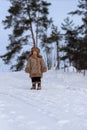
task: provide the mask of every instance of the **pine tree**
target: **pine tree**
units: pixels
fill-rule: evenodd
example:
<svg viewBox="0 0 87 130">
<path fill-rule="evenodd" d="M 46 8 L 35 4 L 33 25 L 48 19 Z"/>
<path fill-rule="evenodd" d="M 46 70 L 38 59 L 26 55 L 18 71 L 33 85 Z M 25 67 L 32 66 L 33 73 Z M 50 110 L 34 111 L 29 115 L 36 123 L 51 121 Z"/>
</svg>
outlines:
<svg viewBox="0 0 87 130">
<path fill-rule="evenodd" d="M 49 19 L 48 16 L 49 13 L 48 8 L 51 4 L 43 0 L 10 0 L 11 5 L 9 9 L 8 8 L 9 16 L 6 16 L 6 19 L 4 20 L 3 21 L 5 28 L 6 29 L 12 29 L 12 33 L 9 36 L 9 40 L 10 42 L 8 46 L 7 47 L 7 53 L 0 57 L 4 60 L 6 64 L 8 64 L 13 60 L 17 61 L 16 62 L 16 64 L 12 65 L 11 68 L 12 70 L 17 71 L 23 69 L 26 59 L 29 53 L 29 46 L 38 46 L 38 42 L 41 42 L 41 38 L 43 34 L 49 27 L 52 22 L 52 19 Z"/>
<path fill-rule="evenodd" d="M 83 70 L 87 69 L 87 59 L 86 61 L 87 53 L 87 0 L 79 0 L 78 7 L 79 8 L 75 11 L 70 12 L 69 14 L 74 15 L 80 15 L 82 19 L 82 25 L 78 27 L 78 28 L 80 35 L 79 42 L 80 40 L 80 51 L 79 64 L 79 68 L 80 70 L 85 69 Z"/>
<path fill-rule="evenodd" d="M 52 66 L 52 61 L 53 63 L 52 59 L 53 61 L 53 56 L 51 56 L 51 53 L 53 49 L 56 49 L 53 51 L 56 51 L 56 64 L 55 62 L 56 66 L 56 69 L 59 69 L 60 67 L 60 57 L 59 53 L 60 51 L 59 42 L 61 38 L 61 35 L 59 31 L 58 30 L 57 25 L 56 27 L 53 23 L 49 34 L 50 35 L 48 35 L 44 33 L 43 37 L 42 38 L 42 47 L 46 48 L 45 49 L 45 50 L 47 57 L 47 64 L 49 67 L 48 68 L 49 70 Z M 56 44 L 56 48 L 53 48 L 53 46 L 51 45 Z"/>
<path fill-rule="evenodd" d="M 77 69 L 77 57 L 79 56 L 76 56 L 80 54 L 78 53 L 79 51 L 79 45 L 78 36 L 78 32 L 76 26 L 75 28 L 72 19 L 71 21 L 68 17 L 63 21 L 66 23 L 62 23 L 62 27 L 61 27 L 65 32 L 64 37 L 65 41 L 64 45 L 61 49 L 62 52 L 63 50 L 64 54 L 61 58 L 62 61 L 63 59 L 65 65 L 65 60 L 68 61 L 69 61 L 70 67 L 72 65 L 76 67 Z"/>
<path fill-rule="evenodd" d="M 56 69 L 60 69 L 60 53 L 59 55 L 60 51 L 60 47 L 59 42 L 61 39 L 62 38 L 60 32 L 58 30 L 57 26 L 53 25 L 52 26 L 52 31 L 51 36 L 52 42 L 56 43 L 56 48 L 57 56 L 56 54 L 57 59 L 56 62 L 57 60 Z"/>
<path fill-rule="evenodd" d="M 78 5 L 76 6 L 79 8 L 75 11 L 70 12 L 69 14 L 73 16 L 73 15 L 77 15 L 81 16 L 81 17 L 83 24 L 81 25 L 79 25 L 78 29 L 79 29 L 81 34 L 87 35 L 87 0 L 80 0 L 78 1 Z"/>
<path fill-rule="evenodd" d="M 42 37 L 42 41 L 41 48 L 43 48 L 43 52 L 45 52 L 46 58 L 46 63 L 49 71 L 50 68 L 51 70 L 52 64 L 52 58 L 51 54 L 52 48 L 51 43 L 49 39 L 49 37 L 47 33 L 44 33 Z"/>
</svg>

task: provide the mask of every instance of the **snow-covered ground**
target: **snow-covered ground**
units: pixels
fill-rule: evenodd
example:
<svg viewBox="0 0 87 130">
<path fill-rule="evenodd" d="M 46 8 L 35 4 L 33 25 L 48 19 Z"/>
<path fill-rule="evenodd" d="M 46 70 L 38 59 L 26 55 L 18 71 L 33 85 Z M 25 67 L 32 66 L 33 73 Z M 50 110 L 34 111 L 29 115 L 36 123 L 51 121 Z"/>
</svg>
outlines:
<svg viewBox="0 0 87 130">
<path fill-rule="evenodd" d="M 30 90 L 31 85 L 31 81 L 27 74 L 24 72 L 1 72 L 0 75 L 0 130 L 87 130 L 87 76 L 73 72 L 69 72 L 65 73 L 62 71 L 51 70 L 44 74 L 44 75 L 42 79 L 42 90 Z"/>
</svg>

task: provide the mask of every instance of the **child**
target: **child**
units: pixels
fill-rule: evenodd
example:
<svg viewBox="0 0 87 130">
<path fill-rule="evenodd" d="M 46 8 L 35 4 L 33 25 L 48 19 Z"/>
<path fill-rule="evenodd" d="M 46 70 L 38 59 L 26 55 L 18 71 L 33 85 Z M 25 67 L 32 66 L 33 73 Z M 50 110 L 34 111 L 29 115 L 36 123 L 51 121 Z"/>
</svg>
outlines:
<svg viewBox="0 0 87 130">
<path fill-rule="evenodd" d="M 36 47 L 33 47 L 31 50 L 30 56 L 29 56 L 27 64 L 25 70 L 25 72 L 30 74 L 30 77 L 32 81 L 32 88 L 30 89 L 36 89 L 36 83 L 37 85 L 37 90 L 40 90 L 41 88 L 41 78 L 43 74 L 43 72 L 46 72 L 47 70 L 46 66 L 42 57 L 42 56 L 39 55 L 40 51 L 40 49 Z"/>
</svg>

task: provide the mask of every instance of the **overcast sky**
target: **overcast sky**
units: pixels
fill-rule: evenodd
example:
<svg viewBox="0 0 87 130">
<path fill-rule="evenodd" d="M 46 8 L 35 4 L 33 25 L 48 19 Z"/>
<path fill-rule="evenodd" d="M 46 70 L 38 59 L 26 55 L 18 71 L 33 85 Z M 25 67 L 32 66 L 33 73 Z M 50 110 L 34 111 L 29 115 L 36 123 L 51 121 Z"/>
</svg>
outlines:
<svg viewBox="0 0 87 130">
<path fill-rule="evenodd" d="M 78 0 L 48 0 L 46 1 L 52 3 L 52 4 L 49 9 L 50 14 L 49 16 L 53 18 L 55 25 L 59 26 L 57 27 L 60 28 L 61 26 L 61 22 L 63 22 L 63 20 L 67 17 L 67 13 L 71 11 L 73 11 L 78 8 L 77 7 Z M 9 4 L 9 0 L 0 0 L 0 55 L 4 53 L 6 50 L 6 48 L 5 48 L 8 43 L 8 38 L 9 30 L 4 30 L 4 27 L 1 22 L 2 22 L 3 19 L 5 19 L 5 17 L 8 13 L 7 11 L 9 7 L 10 3 Z M 77 16 L 73 16 L 75 17 L 71 17 L 74 21 L 77 25 L 79 23 L 80 25 L 81 21 L 80 18 Z"/>
<path fill-rule="evenodd" d="M 71 11 L 73 11 L 77 9 L 78 0 L 47 0 L 47 1 L 52 3 L 52 5 L 50 7 L 50 14 L 53 18 L 55 23 L 59 26 L 61 25 L 61 21 L 62 23 L 64 19 L 68 16 L 67 13 Z M 76 21 L 76 18 L 77 16 L 71 19 L 75 19 L 76 25 L 78 21 L 77 19 Z"/>
</svg>

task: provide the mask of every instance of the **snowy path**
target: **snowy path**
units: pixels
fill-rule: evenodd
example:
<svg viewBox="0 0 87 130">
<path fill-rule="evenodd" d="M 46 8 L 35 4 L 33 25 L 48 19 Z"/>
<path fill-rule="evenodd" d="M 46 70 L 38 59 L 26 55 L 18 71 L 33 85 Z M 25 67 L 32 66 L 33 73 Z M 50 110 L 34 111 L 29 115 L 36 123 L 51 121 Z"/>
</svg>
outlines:
<svg viewBox="0 0 87 130">
<path fill-rule="evenodd" d="M 2 130 L 7 130 L 7 126 L 8 128 L 8 130 L 26 130 L 24 129 L 28 130 L 30 129 L 31 130 L 48 130 L 49 127 L 51 130 L 55 128 L 55 125 L 53 121 L 48 117 L 47 117 L 42 113 L 37 110 L 29 103 L 24 102 L 23 100 L 18 100 L 20 99 L 7 95 L 2 95 L 5 97 L 0 99 L 0 126 L 2 123 L 1 121 L 3 120 L 6 122 L 2 122 L 4 123 L 3 126 L 6 124 L 6 128 Z M 52 123 L 51 127 L 50 128 L 50 123 Z"/>
<path fill-rule="evenodd" d="M 12 73 L 1 73 L 0 76 L 0 130 L 87 130 L 87 101 L 86 103 L 87 97 L 87 89 L 86 85 L 87 83 L 86 78 L 81 75 L 69 74 L 65 75 L 62 73 L 58 73 L 53 71 L 49 71 L 44 77 L 42 81 L 43 87 L 44 88 L 40 91 L 36 91 L 36 90 L 32 91 L 30 90 L 31 84 L 30 80 L 29 80 L 27 75 L 22 72 L 16 73 L 10 74 Z"/>
</svg>

